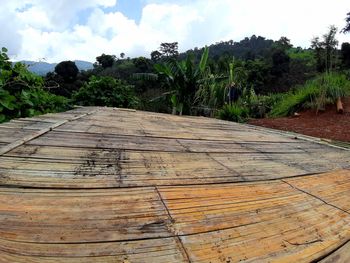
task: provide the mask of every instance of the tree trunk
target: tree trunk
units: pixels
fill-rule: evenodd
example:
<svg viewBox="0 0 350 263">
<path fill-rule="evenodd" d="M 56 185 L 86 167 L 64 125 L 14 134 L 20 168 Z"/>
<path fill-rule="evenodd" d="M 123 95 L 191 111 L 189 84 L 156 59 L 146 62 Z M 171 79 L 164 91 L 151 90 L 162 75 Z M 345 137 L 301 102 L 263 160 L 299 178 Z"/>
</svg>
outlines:
<svg viewBox="0 0 350 263">
<path fill-rule="evenodd" d="M 341 114 L 344 112 L 343 106 L 340 96 L 337 100 L 336 104 L 337 106 L 337 112 Z"/>
</svg>

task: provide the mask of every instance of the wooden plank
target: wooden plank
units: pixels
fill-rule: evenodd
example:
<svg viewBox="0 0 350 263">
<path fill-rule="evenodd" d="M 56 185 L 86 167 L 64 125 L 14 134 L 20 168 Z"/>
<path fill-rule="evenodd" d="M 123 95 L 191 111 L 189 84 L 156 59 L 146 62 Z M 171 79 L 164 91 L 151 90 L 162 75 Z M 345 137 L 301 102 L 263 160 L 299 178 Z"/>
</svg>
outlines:
<svg viewBox="0 0 350 263">
<path fill-rule="evenodd" d="M 334 252 L 325 258 L 318 262 L 323 263 L 346 263 L 350 262 L 350 242 L 345 243 L 342 247 L 338 249 Z"/>
<path fill-rule="evenodd" d="M 293 186 L 312 195 L 316 196 L 325 202 L 335 206 L 345 211 L 350 212 L 350 170 L 338 170 L 338 171 L 320 174 L 321 175 L 310 176 L 301 178 L 291 179 L 286 179 L 286 181 Z"/>
<path fill-rule="evenodd" d="M 89 112 L 82 114 L 78 115 L 74 115 L 74 116 L 68 119 L 60 120 L 53 123 L 44 122 L 44 126 L 40 125 L 40 126 L 36 125 L 35 127 L 30 126 L 28 129 L 34 129 L 34 131 L 26 135 L 19 139 L 14 140 L 6 146 L 2 146 L 0 149 L 0 156 L 16 148 L 17 147 L 26 143 L 45 134 L 50 131 L 70 121 L 73 121 L 84 117 L 94 112 Z"/>
<path fill-rule="evenodd" d="M 317 158 L 317 153 L 265 154 L 258 152 L 228 153 L 224 147 L 221 153 L 162 152 L 154 151 L 136 151 L 132 150 L 81 148 L 33 145 L 29 144 L 17 148 L 0 158 L 0 184 L 5 185 L 12 185 L 38 187 L 81 188 L 94 188 L 140 186 L 171 185 L 199 184 L 256 181 L 282 178 L 327 171 L 331 169 L 345 168 L 347 164 L 340 160 L 336 161 L 329 157 L 323 159 Z M 334 156 L 339 156 L 340 152 Z"/>
<path fill-rule="evenodd" d="M 163 239 L 140 240 L 136 241 L 118 242 L 93 243 L 77 244 L 58 244 L 36 243 L 30 243 L 14 242 L 0 239 L 0 262 L 6 263 L 10 262 L 23 263 L 51 263 L 55 262 L 68 263 L 93 263 L 97 262 L 102 263 L 128 263 L 133 262 L 137 263 L 152 262 L 156 263 L 173 262 L 175 263 L 188 262 L 185 254 L 179 242 L 176 238 L 161 238 Z"/>
<path fill-rule="evenodd" d="M 265 156 L 259 152 L 255 154 L 248 155 L 230 154 L 225 155 L 215 154 L 209 154 L 213 159 L 222 164 L 229 169 L 237 173 L 247 181 L 264 180 L 281 178 L 286 177 L 297 176 L 307 174 L 307 171 L 306 171 L 300 167 L 296 166 L 289 165 L 269 158 L 269 156 Z"/>
<path fill-rule="evenodd" d="M 0 262 L 188 262 L 188 256 L 192 262 L 281 262 L 307 262 L 319 260 L 333 252 L 337 259 L 347 260 L 347 246 L 338 249 L 350 239 L 350 152 L 275 133 L 262 129 L 255 129 L 246 125 L 199 117 L 176 116 L 118 109 L 89 107 L 76 109 L 65 113 L 52 114 L 16 120 L 0 125 L 0 142 L 4 148 L 9 143 L 22 141 L 0 157 Z M 52 126 L 57 125 L 34 138 L 25 139 L 28 135 Z M 306 176 L 335 169 L 342 169 L 335 172 Z"/>
<path fill-rule="evenodd" d="M 21 242 L 48 243 L 82 243 L 116 241 L 123 241 L 137 239 L 168 237 L 172 236 L 170 231 L 171 221 L 155 189 L 151 188 L 96 190 L 83 191 L 79 190 L 66 191 L 60 190 L 25 190 L 6 188 L 0 188 L 0 217 L 1 221 L 0 228 L 0 239 Z"/>
<path fill-rule="evenodd" d="M 196 153 L 152 152 L 143 152 L 108 150 L 86 150 L 67 148 L 28 146 L 24 146 L 0 158 L 0 170 L 2 177 L 0 181 L 3 185 L 16 185 L 36 187 L 85 188 L 140 186 L 183 184 L 193 184 L 194 180 L 198 184 L 211 182 L 242 181 L 239 175 L 229 170 L 215 161 L 206 154 Z"/>
<path fill-rule="evenodd" d="M 259 183 L 214 185 L 206 186 L 176 187 L 160 187 L 159 190 L 174 222 L 173 229 L 179 234 L 192 262 L 226 262 L 253 261 L 262 262 L 266 261 L 307 262 L 320 258 L 350 238 L 350 216 L 342 211 L 324 203 L 318 199 L 295 189 L 280 181 Z"/>
<path fill-rule="evenodd" d="M 185 151 L 185 149 L 174 139 L 144 137 L 117 135 L 106 135 L 102 134 L 98 135 L 94 134 L 88 134 L 68 132 L 59 132 L 53 131 L 27 143 L 30 145 L 45 146 L 77 147 L 84 148 L 125 149 L 133 150 L 176 151 Z"/>
</svg>

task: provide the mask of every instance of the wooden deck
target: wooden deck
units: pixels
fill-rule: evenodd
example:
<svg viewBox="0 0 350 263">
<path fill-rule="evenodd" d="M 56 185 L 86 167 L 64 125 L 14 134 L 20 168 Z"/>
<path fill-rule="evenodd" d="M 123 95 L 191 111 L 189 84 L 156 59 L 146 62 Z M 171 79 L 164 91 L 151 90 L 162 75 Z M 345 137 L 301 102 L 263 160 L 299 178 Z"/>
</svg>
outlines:
<svg viewBox="0 0 350 263">
<path fill-rule="evenodd" d="M 119 109 L 86 107 L 67 112 L 16 120 L 0 125 L 0 262 L 162 262 L 350 262 L 350 151 L 317 142 L 305 137 L 280 133 L 261 128 L 199 117 L 183 117 Z"/>
</svg>

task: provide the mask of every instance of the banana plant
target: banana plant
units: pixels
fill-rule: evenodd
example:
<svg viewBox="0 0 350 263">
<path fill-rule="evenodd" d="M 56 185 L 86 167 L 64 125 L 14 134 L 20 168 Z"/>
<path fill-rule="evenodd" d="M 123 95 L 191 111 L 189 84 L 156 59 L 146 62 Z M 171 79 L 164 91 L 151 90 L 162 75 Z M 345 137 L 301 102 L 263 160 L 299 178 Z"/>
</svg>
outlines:
<svg viewBox="0 0 350 263">
<path fill-rule="evenodd" d="M 206 47 L 201 57 L 199 64 L 195 65 L 191 56 L 187 56 L 186 60 L 178 61 L 175 59 L 171 59 L 164 63 L 155 65 L 156 74 L 135 74 L 134 77 L 141 79 L 148 79 L 164 81 L 164 83 L 171 91 L 166 94 L 172 96 L 170 98 L 173 108 L 173 114 L 179 113 L 180 115 L 185 114 L 191 114 L 191 109 L 194 105 L 196 92 L 203 81 L 205 74 L 209 53 L 208 47 Z"/>
</svg>

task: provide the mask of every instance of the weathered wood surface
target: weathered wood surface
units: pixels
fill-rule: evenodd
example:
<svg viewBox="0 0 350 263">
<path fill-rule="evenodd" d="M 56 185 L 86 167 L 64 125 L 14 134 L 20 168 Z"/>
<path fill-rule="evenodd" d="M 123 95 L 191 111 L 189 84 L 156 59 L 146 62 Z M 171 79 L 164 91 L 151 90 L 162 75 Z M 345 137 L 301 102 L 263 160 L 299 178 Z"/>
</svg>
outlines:
<svg viewBox="0 0 350 263">
<path fill-rule="evenodd" d="M 322 263 L 346 263 L 350 262 L 350 252 L 349 254 L 350 248 L 350 242 L 346 242 L 343 246 L 332 253 L 319 262 Z"/>
<path fill-rule="evenodd" d="M 345 150 L 250 126 L 199 117 L 182 117 L 120 109 L 86 107 L 59 114 L 49 114 L 33 118 L 16 120 L 0 125 L 0 262 L 243 262 L 308 262 L 322 260 L 326 262 L 348 262 L 350 253 L 348 242 L 350 238 L 350 152 Z"/>
</svg>

